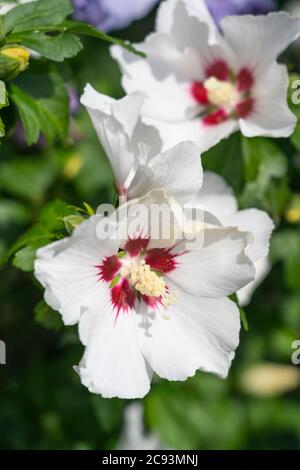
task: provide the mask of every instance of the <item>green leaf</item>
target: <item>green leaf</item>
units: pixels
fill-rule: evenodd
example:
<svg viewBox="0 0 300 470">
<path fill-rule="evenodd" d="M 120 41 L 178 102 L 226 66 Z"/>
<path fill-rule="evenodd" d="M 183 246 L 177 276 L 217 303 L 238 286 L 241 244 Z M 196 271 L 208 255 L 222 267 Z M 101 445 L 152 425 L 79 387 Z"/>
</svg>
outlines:
<svg viewBox="0 0 300 470">
<path fill-rule="evenodd" d="M 240 203 L 243 207 L 256 206 L 261 207 L 270 212 L 275 220 L 279 219 L 281 215 L 289 196 L 286 178 L 288 166 L 288 162 L 286 156 L 277 145 L 272 140 L 264 138 L 248 138 L 242 137 L 242 152 L 244 164 L 244 175 L 246 183 L 244 190 L 240 198 Z"/>
<path fill-rule="evenodd" d="M 63 81 L 57 73 L 53 72 L 50 75 L 54 88 L 54 92 L 52 96 L 48 98 L 42 98 L 38 100 L 40 122 L 42 131 L 43 131 L 49 143 L 52 143 L 57 136 L 62 141 L 66 138 L 68 134 L 70 114 L 69 111 L 69 97 Z"/>
<path fill-rule="evenodd" d="M 123 415 L 122 412 L 126 402 L 127 401 L 115 398 L 108 400 L 98 395 L 91 396 L 91 402 L 93 407 L 93 411 L 98 422 L 101 428 L 106 432 L 112 432 L 114 428 L 120 429 L 120 426 L 122 426 L 122 419 Z"/>
<path fill-rule="evenodd" d="M 297 256 L 298 251 L 300 247 L 300 235 L 299 231 L 291 229 L 286 229 L 282 231 L 274 234 L 271 239 L 271 245 L 270 250 L 271 258 L 273 262 L 283 261 L 289 257 L 289 256 L 293 257 Z"/>
<path fill-rule="evenodd" d="M 286 325 L 290 327 L 293 331 L 300 331 L 300 318 L 299 314 L 300 310 L 300 293 L 295 293 L 297 294 L 290 295 L 284 300 L 283 309 L 284 315 L 283 319 Z"/>
<path fill-rule="evenodd" d="M 289 256 L 289 258 L 285 260 L 285 279 L 287 284 L 289 288 L 296 292 L 300 292 L 300 281 L 299 283 L 300 275 L 300 265 L 299 261 L 300 245 L 298 248 L 297 256 L 299 257 L 293 257 Z"/>
<path fill-rule="evenodd" d="M 62 62 L 64 59 L 73 57 L 77 55 L 82 49 L 82 45 L 80 39 L 76 36 L 67 32 L 66 32 L 52 36 L 41 33 L 36 32 L 24 35 L 22 38 L 22 45 L 23 45 L 37 52 L 47 59 L 58 62 Z"/>
<path fill-rule="evenodd" d="M 70 20 L 63 22 L 60 26 L 64 28 L 70 32 L 81 35 L 84 35 L 101 39 L 112 44 L 116 44 L 126 49 L 130 52 L 134 54 L 142 57 L 146 57 L 145 53 L 137 50 L 129 41 L 125 41 L 118 38 L 113 37 L 105 33 L 86 23 L 78 22 Z"/>
<path fill-rule="evenodd" d="M 290 139 L 291 141 L 298 151 L 300 151 L 300 120 L 298 120 L 293 134 Z"/>
<path fill-rule="evenodd" d="M 20 31 L 25 31 L 30 29 L 37 30 L 41 27 L 52 26 L 61 23 L 73 11 L 71 3 L 69 0 L 39 0 L 28 3 L 19 5 L 12 9 L 5 16 L 4 21 L 5 35 L 11 31 L 17 32 Z"/>
<path fill-rule="evenodd" d="M 64 201 L 58 199 L 51 202 L 46 206 L 42 210 L 40 215 L 39 220 L 51 233 L 55 233 L 64 231 L 65 227 L 64 226 L 64 218 L 70 215 L 78 215 L 70 205 Z"/>
<path fill-rule="evenodd" d="M 111 44 L 116 44 L 132 53 L 141 57 L 146 57 L 145 53 L 136 49 L 130 42 L 108 35 L 105 33 L 88 24 L 69 20 L 57 24 L 51 23 L 49 26 L 48 24 L 37 28 L 33 27 L 25 29 L 26 28 L 22 29 L 21 33 L 15 32 L 11 33 L 7 38 L 8 42 L 22 42 L 22 37 L 24 37 L 24 34 L 36 32 L 42 33 L 43 32 L 47 33 L 49 32 L 56 33 L 69 31 L 68 32 L 80 35 L 92 37 L 100 39 L 107 42 Z"/>
<path fill-rule="evenodd" d="M 5 127 L 3 122 L 0 116 L 0 138 L 4 136 L 5 134 Z"/>
<path fill-rule="evenodd" d="M 59 200 L 55 200 L 44 207 L 40 214 L 39 218 L 36 224 L 34 225 L 14 243 L 5 255 L 4 262 L 6 262 L 11 255 L 26 247 L 31 249 L 19 255 L 19 261 L 27 257 L 26 261 L 28 264 L 26 265 L 29 269 L 28 257 L 31 251 L 39 247 L 44 246 L 51 242 L 60 238 L 66 234 L 64 222 L 64 218 L 70 215 L 77 215 L 73 208 L 63 201 Z"/>
<path fill-rule="evenodd" d="M 11 85 L 11 98 L 14 103 L 17 107 L 19 112 L 20 118 L 23 125 L 25 134 L 26 142 L 30 145 L 37 143 L 40 133 L 41 128 L 40 123 L 38 102 L 20 88 L 15 85 Z"/>
<path fill-rule="evenodd" d="M 0 80 L 0 110 L 4 107 L 8 106 L 9 102 L 8 100 L 8 96 L 5 83 L 4 81 Z"/>
<path fill-rule="evenodd" d="M 24 248 L 18 251 L 15 255 L 13 259 L 12 264 L 19 269 L 25 272 L 32 272 L 34 269 L 34 263 L 37 249 L 42 245 L 37 244 L 35 245 L 31 245 Z"/>
<path fill-rule="evenodd" d="M 298 230 L 287 229 L 274 235 L 271 240 L 271 258 L 274 262 L 279 261 L 283 262 L 285 280 L 288 287 L 296 292 L 300 292 L 300 285 L 299 281 L 300 277 L 300 265 L 299 261 L 300 245 L 300 231 Z"/>
<path fill-rule="evenodd" d="M 287 206 L 290 200 L 291 193 L 288 182 L 288 178 L 284 178 L 280 180 L 272 180 L 269 185 L 268 189 L 266 192 L 264 207 L 273 217 L 275 223 L 279 222 L 281 217 L 286 211 Z"/>
<path fill-rule="evenodd" d="M 4 81 L 0 80 L 0 110 L 4 107 L 8 106 L 9 102 L 8 101 L 8 96 L 5 83 Z M 0 116 L 0 138 L 4 136 L 5 134 L 5 127 L 3 121 Z M 1 20 L 1 16 L 0 18 Z"/>
<path fill-rule="evenodd" d="M 5 15 L 1 15 L 0 13 L 0 41 L 4 38 L 5 34 L 5 28 L 4 19 Z"/>
<path fill-rule="evenodd" d="M 237 191 L 241 190 L 243 183 L 243 162 L 241 158 L 241 153 L 240 134 L 237 133 L 225 140 L 224 140 L 202 155 L 202 163 L 205 170 L 215 172 L 223 176 L 228 183 Z"/>
<path fill-rule="evenodd" d="M 43 98 L 35 99 L 15 84 L 11 88 L 11 98 L 17 107 L 19 112 L 22 123 L 24 127 L 26 142 L 30 145 L 38 142 L 41 130 L 46 137 L 49 144 L 53 142 L 56 137 L 62 140 L 67 136 L 69 124 L 69 98 L 62 79 L 54 71 L 50 76 L 54 90 L 52 96 Z"/>
<path fill-rule="evenodd" d="M 0 187 L 10 194 L 34 202 L 40 202 L 45 192 L 50 186 L 56 177 L 58 170 L 58 165 L 54 160 L 43 158 L 28 158 L 16 158 L 11 161 L 3 162 L 0 167 Z"/>
<path fill-rule="evenodd" d="M 249 330 L 249 325 L 246 314 L 243 308 L 239 307 L 241 321 L 244 329 L 247 333 Z"/>
<path fill-rule="evenodd" d="M 44 300 L 41 300 L 36 306 L 34 312 L 36 321 L 48 329 L 59 330 L 63 327 L 63 323 L 61 317 L 59 313 L 53 310 L 46 304 Z"/>
<path fill-rule="evenodd" d="M 236 295 L 235 293 L 230 296 L 230 300 L 231 300 L 236 304 L 238 308 L 240 313 L 240 317 L 242 325 L 245 331 L 249 332 L 249 325 L 246 314 L 243 308 L 239 306 L 237 294 Z"/>
<path fill-rule="evenodd" d="M 259 138 L 248 138 L 242 137 L 242 147 L 245 166 L 245 179 L 247 182 L 258 181 L 261 187 L 265 188 L 271 178 L 279 178 L 285 176 L 287 171 L 287 161 L 285 156 L 276 144 L 270 139 L 258 137 Z"/>
<path fill-rule="evenodd" d="M 291 141 L 298 151 L 300 150 L 300 105 L 294 104 L 290 104 L 290 108 L 297 118 L 297 123 L 294 131 L 291 137 L 290 138 Z M 298 81 L 300 82 L 299 78 L 298 76 Z"/>
<path fill-rule="evenodd" d="M 237 400 L 233 403 L 226 399 L 226 389 L 229 385 L 229 381 L 222 381 L 208 374 L 197 372 L 196 376 L 182 383 L 161 381 L 152 388 L 151 392 L 144 401 L 146 420 L 151 430 L 155 432 L 168 447 L 179 449 L 230 449 L 242 447 L 243 436 L 241 432 L 244 424 L 245 412 Z M 218 425 L 214 424 L 217 418 Z"/>
<path fill-rule="evenodd" d="M 29 217 L 29 211 L 26 206 L 26 205 L 13 200 L 1 198 L 0 201 L 0 227 L 6 227 L 12 224 L 22 224 L 27 222 Z"/>
</svg>

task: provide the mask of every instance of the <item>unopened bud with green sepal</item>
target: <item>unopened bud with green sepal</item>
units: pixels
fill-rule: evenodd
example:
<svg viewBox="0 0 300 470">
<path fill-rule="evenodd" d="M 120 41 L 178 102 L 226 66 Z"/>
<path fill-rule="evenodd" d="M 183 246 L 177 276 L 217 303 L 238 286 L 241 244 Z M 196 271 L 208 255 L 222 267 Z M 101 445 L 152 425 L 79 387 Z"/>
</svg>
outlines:
<svg viewBox="0 0 300 470">
<path fill-rule="evenodd" d="M 24 47 L 17 45 L 12 45 L 10 46 L 5 46 L 0 49 L 0 79 L 7 81 L 12 79 L 17 76 L 27 68 L 29 62 L 30 54 L 28 50 Z"/>
<path fill-rule="evenodd" d="M 85 220 L 85 218 L 79 215 L 71 215 L 63 218 L 63 220 L 66 229 L 69 234 L 72 234 L 73 230 Z"/>
</svg>

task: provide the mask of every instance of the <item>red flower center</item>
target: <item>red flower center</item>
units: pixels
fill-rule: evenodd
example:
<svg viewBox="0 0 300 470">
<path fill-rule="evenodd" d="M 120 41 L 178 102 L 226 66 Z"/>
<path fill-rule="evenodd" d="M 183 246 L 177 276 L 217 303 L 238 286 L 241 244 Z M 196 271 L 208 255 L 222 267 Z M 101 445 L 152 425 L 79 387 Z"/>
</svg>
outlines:
<svg viewBox="0 0 300 470">
<path fill-rule="evenodd" d="M 231 118 L 235 119 L 244 118 L 253 112 L 255 103 L 251 94 L 254 84 L 254 77 L 252 71 L 246 67 L 241 68 L 236 75 L 232 72 L 224 60 L 217 60 L 207 67 L 204 81 L 193 82 L 191 85 L 191 93 L 195 101 L 201 105 L 201 112 L 202 122 L 207 126 L 217 125 Z"/>
<path fill-rule="evenodd" d="M 111 301 L 118 316 L 120 312 L 126 312 L 133 308 L 137 299 L 144 301 L 148 306 L 155 307 L 163 302 L 162 296 L 155 297 L 150 295 L 145 295 L 145 293 L 138 283 L 134 284 L 130 275 L 133 271 L 136 276 L 136 267 L 142 266 L 142 274 L 143 272 L 143 266 L 146 266 L 146 277 L 151 270 L 151 276 L 157 279 L 158 284 L 161 285 L 161 277 L 165 274 L 170 272 L 176 268 L 176 259 L 177 255 L 172 254 L 170 249 L 148 249 L 150 239 L 136 238 L 138 239 L 130 239 L 125 243 L 124 250 L 117 255 L 110 256 L 104 259 L 100 265 L 96 266 L 100 281 L 109 283 L 111 299 Z"/>
</svg>

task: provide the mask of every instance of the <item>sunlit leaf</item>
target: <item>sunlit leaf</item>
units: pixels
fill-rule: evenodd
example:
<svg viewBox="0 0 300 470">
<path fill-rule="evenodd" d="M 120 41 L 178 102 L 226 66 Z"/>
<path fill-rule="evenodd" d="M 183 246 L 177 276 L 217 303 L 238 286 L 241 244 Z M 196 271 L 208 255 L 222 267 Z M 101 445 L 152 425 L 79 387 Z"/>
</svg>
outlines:
<svg viewBox="0 0 300 470">
<path fill-rule="evenodd" d="M 62 328 L 63 327 L 63 323 L 61 317 L 59 313 L 51 309 L 44 301 L 45 300 L 41 300 L 36 306 L 34 312 L 36 321 L 46 328 L 49 329 L 58 330 Z"/>
<path fill-rule="evenodd" d="M 5 16 L 4 20 L 5 34 L 13 30 L 14 32 L 25 31 L 31 29 L 38 29 L 44 26 L 51 26 L 62 22 L 72 11 L 72 6 L 69 0 L 39 0 L 19 5 L 8 12 Z"/>
<path fill-rule="evenodd" d="M 22 37 L 22 45 L 23 45 L 37 52 L 46 58 L 53 61 L 60 62 L 68 58 L 76 56 L 82 49 L 82 45 L 79 38 L 76 36 L 67 32 L 61 33 L 53 36 L 47 35 L 43 33 L 33 32 Z"/>
</svg>

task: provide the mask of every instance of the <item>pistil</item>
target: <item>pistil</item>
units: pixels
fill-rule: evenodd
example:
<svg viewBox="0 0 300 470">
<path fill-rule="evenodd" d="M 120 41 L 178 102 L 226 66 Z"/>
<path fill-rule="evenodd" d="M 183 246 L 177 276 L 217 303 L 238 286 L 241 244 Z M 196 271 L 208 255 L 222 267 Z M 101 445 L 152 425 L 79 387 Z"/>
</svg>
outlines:
<svg viewBox="0 0 300 470">
<path fill-rule="evenodd" d="M 211 103 L 219 107 L 227 107 L 231 110 L 238 103 L 239 99 L 239 94 L 234 84 L 228 81 L 220 80 L 214 77 L 210 77 L 204 82 L 204 86 L 207 91 L 207 96 L 210 102 Z"/>
</svg>

